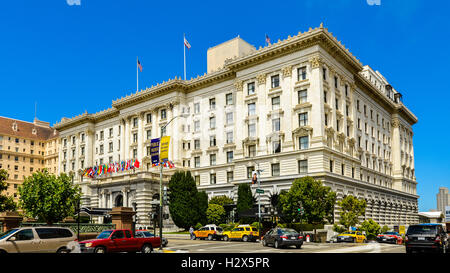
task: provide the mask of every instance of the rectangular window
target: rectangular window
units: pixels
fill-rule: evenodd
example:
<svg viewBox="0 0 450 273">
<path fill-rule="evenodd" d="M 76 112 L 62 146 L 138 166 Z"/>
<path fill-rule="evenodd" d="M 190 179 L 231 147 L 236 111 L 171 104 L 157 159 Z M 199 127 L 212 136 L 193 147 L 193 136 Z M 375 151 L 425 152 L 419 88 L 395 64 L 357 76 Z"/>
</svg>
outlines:
<svg viewBox="0 0 450 273">
<path fill-rule="evenodd" d="M 233 103 L 233 95 L 232 93 L 228 93 L 227 95 L 226 93 L 226 105 L 232 105 Z"/>
<path fill-rule="evenodd" d="M 216 154 L 211 154 L 210 157 L 210 166 L 212 166 L 216 165 Z"/>
<path fill-rule="evenodd" d="M 256 156 L 256 145 L 249 145 L 248 148 L 249 153 L 249 157 L 253 157 Z"/>
<path fill-rule="evenodd" d="M 279 75 L 273 75 L 275 76 L 271 76 L 271 88 L 274 88 L 279 87 Z"/>
<path fill-rule="evenodd" d="M 103 140 L 104 138 L 104 131 L 100 131 L 100 139 Z"/>
<path fill-rule="evenodd" d="M 232 163 L 233 159 L 233 151 L 228 151 L 227 154 L 227 163 Z"/>
<path fill-rule="evenodd" d="M 215 135 L 211 135 L 213 136 L 210 136 L 210 147 L 212 147 L 216 146 L 216 139 Z"/>
<path fill-rule="evenodd" d="M 324 91 L 324 103 L 327 103 L 327 93 L 328 92 Z"/>
<path fill-rule="evenodd" d="M 328 114 L 325 114 L 325 118 L 324 116 L 325 122 L 325 126 L 328 126 Z"/>
<path fill-rule="evenodd" d="M 307 126 L 308 124 L 308 113 L 306 112 L 304 113 L 299 113 L 299 126 Z"/>
<path fill-rule="evenodd" d="M 306 67 L 300 67 L 300 69 L 299 67 L 297 71 L 298 73 L 298 81 L 305 80 L 307 77 L 306 71 Z"/>
<path fill-rule="evenodd" d="M 280 176 L 280 164 L 278 163 L 274 163 L 276 164 L 271 164 L 271 168 L 272 176 Z"/>
<path fill-rule="evenodd" d="M 281 151 L 281 140 L 277 140 L 279 141 L 273 141 L 272 144 L 273 153 L 280 153 Z"/>
<path fill-rule="evenodd" d="M 338 78 L 336 75 L 334 78 L 334 82 L 335 88 L 338 88 Z"/>
<path fill-rule="evenodd" d="M 138 135 L 139 134 L 135 133 L 133 135 L 133 143 L 137 143 L 138 139 Z"/>
<path fill-rule="evenodd" d="M 199 150 L 200 148 L 200 140 L 199 139 L 195 139 L 194 142 L 194 148 L 195 150 Z"/>
<path fill-rule="evenodd" d="M 210 184 L 216 184 L 216 174 L 210 174 Z"/>
<path fill-rule="evenodd" d="M 275 118 L 277 119 L 272 119 L 272 130 L 273 132 L 277 132 L 280 131 L 280 118 Z"/>
<path fill-rule="evenodd" d="M 133 149 L 133 158 L 137 158 L 137 149 Z"/>
<path fill-rule="evenodd" d="M 195 103 L 194 106 L 194 112 L 195 114 L 200 113 L 200 103 Z"/>
<path fill-rule="evenodd" d="M 147 123 L 151 123 L 152 121 L 152 113 L 151 115 L 150 113 L 146 115 L 146 119 Z"/>
<path fill-rule="evenodd" d="M 109 145 L 109 152 L 113 152 L 113 142 L 110 142 Z"/>
<path fill-rule="evenodd" d="M 113 137 L 113 128 L 110 128 L 109 131 L 109 137 Z"/>
<path fill-rule="evenodd" d="M 299 104 L 306 103 L 307 101 L 307 90 L 301 90 L 299 91 L 298 92 L 298 102 Z"/>
<path fill-rule="evenodd" d="M 306 174 L 308 171 L 308 165 L 307 160 L 299 160 L 298 163 L 298 168 L 299 174 Z"/>
<path fill-rule="evenodd" d="M 255 82 L 250 82 L 252 83 L 248 83 L 247 86 L 248 95 L 251 95 L 255 93 Z"/>
<path fill-rule="evenodd" d="M 249 124 L 248 127 L 248 136 L 251 137 L 256 137 L 256 124 L 252 123 L 253 124 Z"/>
<path fill-rule="evenodd" d="M 249 166 L 251 167 L 247 167 L 247 178 L 252 178 L 252 173 L 255 169 L 255 167 L 253 166 Z"/>
<path fill-rule="evenodd" d="M 327 70 L 324 66 L 322 70 L 324 71 L 322 71 L 323 73 L 323 80 L 324 80 L 328 79 L 326 78 L 326 74 Z"/>
<path fill-rule="evenodd" d="M 136 128 L 138 125 L 138 118 L 136 117 L 134 118 L 133 119 L 133 128 Z M 102 131 L 101 134 L 101 138 L 103 138 L 102 135 Z"/>
<path fill-rule="evenodd" d="M 210 129 L 215 129 L 216 124 L 216 120 L 215 117 L 210 117 Z"/>
<path fill-rule="evenodd" d="M 200 167 L 200 157 L 196 156 L 198 157 L 194 157 L 194 165 L 196 168 Z"/>
<path fill-rule="evenodd" d="M 196 120 L 198 121 L 194 121 L 194 132 L 199 132 L 200 130 L 200 121 Z"/>
<path fill-rule="evenodd" d="M 227 137 L 226 143 L 228 144 L 233 143 L 234 139 L 233 141 L 233 132 L 227 132 L 226 138 Z"/>
<path fill-rule="evenodd" d="M 303 136 L 299 138 L 299 149 L 301 149 L 299 150 L 308 149 L 309 145 L 309 140 L 308 136 Z"/>
<path fill-rule="evenodd" d="M 233 112 L 228 112 L 230 113 L 226 113 L 226 124 L 232 124 L 233 122 Z"/>
<path fill-rule="evenodd" d="M 343 164 L 341 164 L 341 175 L 345 175 L 345 165 Z"/>
<path fill-rule="evenodd" d="M 256 105 L 255 103 L 251 103 L 249 104 L 248 105 L 248 115 L 251 116 L 256 114 Z"/>
<path fill-rule="evenodd" d="M 329 169 L 330 167 L 330 172 L 333 172 L 333 169 L 334 163 L 331 159 L 330 161 L 329 164 L 330 162 Z"/>
<path fill-rule="evenodd" d="M 146 132 L 147 140 L 150 140 L 151 138 L 151 130 L 147 130 Z"/>
<path fill-rule="evenodd" d="M 232 172 L 227 172 L 227 182 L 230 183 L 233 181 L 233 172 L 231 171 Z"/>
<path fill-rule="evenodd" d="M 215 98 L 213 98 L 209 100 L 210 111 L 211 110 L 215 110 L 216 105 Z"/>
<path fill-rule="evenodd" d="M 280 98 L 278 95 L 277 97 L 273 97 L 272 100 L 272 110 L 276 110 L 280 109 Z"/>
<path fill-rule="evenodd" d="M 162 109 L 161 112 L 161 120 L 163 120 L 167 118 L 166 113 L 166 109 Z"/>
<path fill-rule="evenodd" d="M 198 175 L 194 177 L 196 178 L 195 179 L 196 185 L 200 185 L 200 176 Z"/>
<path fill-rule="evenodd" d="M 151 156 L 151 146 L 147 146 L 146 149 L 146 154 L 147 156 Z"/>
</svg>

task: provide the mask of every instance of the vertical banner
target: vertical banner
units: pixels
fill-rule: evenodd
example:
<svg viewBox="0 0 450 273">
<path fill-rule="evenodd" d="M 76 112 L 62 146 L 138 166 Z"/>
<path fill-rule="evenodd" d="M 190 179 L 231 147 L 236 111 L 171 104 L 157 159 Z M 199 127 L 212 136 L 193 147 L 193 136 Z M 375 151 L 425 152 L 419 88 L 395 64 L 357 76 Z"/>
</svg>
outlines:
<svg viewBox="0 0 450 273">
<path fill-rule="evenodd" d="M 166 161 L 168 160 L 169 146 L 170 140 L 170 136 L 163 136 L 162 138 L 161 136 L 161 141 L 160 158 L 161 162 Z"/>
<path fill-rule="evenodd" d="M 154 139 L 151 139 L 150 150 L 151 148 L 151 158 L 152 164 L 158 164 L 159 162 L 159 153 L 160 139 L 158 138 Z"/>
</svg>

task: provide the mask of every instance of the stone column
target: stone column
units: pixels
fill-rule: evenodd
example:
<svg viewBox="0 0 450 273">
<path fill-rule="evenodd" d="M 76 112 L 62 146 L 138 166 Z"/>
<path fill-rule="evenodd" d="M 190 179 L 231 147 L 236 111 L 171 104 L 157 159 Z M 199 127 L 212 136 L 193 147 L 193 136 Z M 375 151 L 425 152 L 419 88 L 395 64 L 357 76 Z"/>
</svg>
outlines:
<svg viewBox="0 0 450 273">
<path fill-rule="evenodd" d="M 310 117 L 311 126 L 313 129 L 310 144 L 311 147 L 320 147 L 324 145 L 321 139 L 325 136 L 324 121 L 324 117 L 325 111 L 324 106 L 324 92 L 322 70 L 323 65 L 323 61 L 318 55 L 309 59 L 309 79 L 310 85 L 308 89 L 308 100 L 312 105 L 316 105 L 321 107 L 312 107 Z M 328 122 L 330 124 L 332 124 L 333 120 L 330 115 Z"/>
</svg>

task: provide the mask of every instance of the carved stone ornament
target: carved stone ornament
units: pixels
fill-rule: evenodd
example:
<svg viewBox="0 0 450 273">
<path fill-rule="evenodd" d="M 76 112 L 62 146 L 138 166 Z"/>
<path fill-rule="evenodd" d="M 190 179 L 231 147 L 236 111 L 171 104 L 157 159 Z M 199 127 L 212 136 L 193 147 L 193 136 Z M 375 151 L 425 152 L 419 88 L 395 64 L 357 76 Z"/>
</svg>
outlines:
<svg viewBox="0 0 450 273">
<path fill-rule="evenodd" d="M 292 66 L 285 66 L 287 67 L 283 67 L 282 70 L 283 77 L 290 77 L 292 74 Z"/>
<path fill-rule="evenodd" d="M 314 68 L 319 68 L 323 62 L 321 58 L 319 56 L 315 56 L 311 58 L 310 57 L 309 61 L 311 65 L 311 66 L 314 70 Z"/>
<path fill-rule="evenodd" d="M 257 80 L 258 84 L 265 84 L 266 82 L 266 74 L 260 74 L 258 75 L 257 76 Z"/>
<path fill-rule="evenodd" d="M 236 91 L 243 91 L 243 81 L 237 80 L 234 82 L 234 84 Z"/>
<path fill-rule="evenodd" d="M 398 128 L 400 124 L 399 120 L 397 119 L 393 119 L 391 123 L 393 128 Z"/>
<path fill-rule="evenodd" d="M 312 127 L 308 126 L 302 126 L 293 130 L 292 133 L 293 137 L 305 136 L 312 135 L 312 131 L 313 131 Z"/>
</svg>

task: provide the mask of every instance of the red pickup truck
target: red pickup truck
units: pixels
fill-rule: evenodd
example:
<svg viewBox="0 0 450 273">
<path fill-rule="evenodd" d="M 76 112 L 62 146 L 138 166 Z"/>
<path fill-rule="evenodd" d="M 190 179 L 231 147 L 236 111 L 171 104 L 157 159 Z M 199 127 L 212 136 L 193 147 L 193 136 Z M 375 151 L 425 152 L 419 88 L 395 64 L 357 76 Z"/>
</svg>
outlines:
<svg viewBox="0 0 450 273">
<path fill-rule="evenodd" d="M 87 240 L 79 242 L 81 253 L 95 253 L 118 252 L 128 252 L 132 253 L 134 252 L 151 253 L 153 249 L 159 247 L 161 242 L 159 237 L 141 238 L 137 238 L 133 236 L 131 230 L 107 230 L 102 232 L 98 235 L 96 239 L 91 240 Z"/>
</svg>

